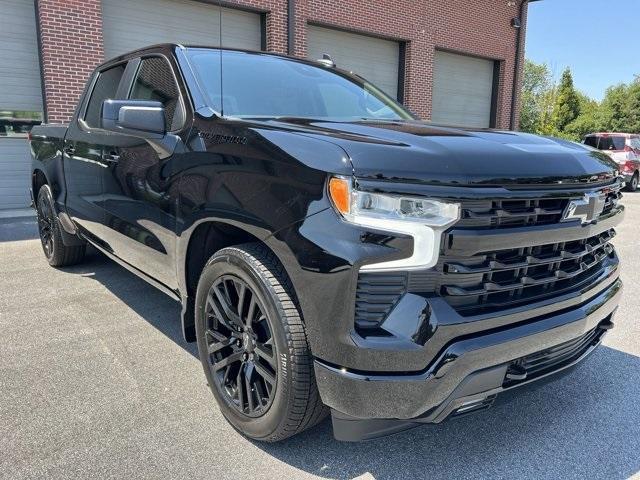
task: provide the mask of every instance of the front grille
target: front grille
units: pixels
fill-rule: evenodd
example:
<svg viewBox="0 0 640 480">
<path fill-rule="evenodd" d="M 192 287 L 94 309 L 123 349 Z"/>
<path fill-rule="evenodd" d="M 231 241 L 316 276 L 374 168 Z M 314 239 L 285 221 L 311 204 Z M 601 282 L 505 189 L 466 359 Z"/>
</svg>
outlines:
<svg viewBox="0 0 640 480">
<path fill-rule="evenodd" d="M 615 230 L 610 230 L 586 239 L 521 248 L 488 252 L 470 257 L 442 257 L 439 266 L 440 276 L 438 281 L 441 295 L 462 315 L 473 315 L 500 310 L 558 295 L 578 289 L 593 282 L 603 271 L 607 263 L 615 257 L 614 249 L 609 243 L 615 234 Z"/>
<path fill-rule="evenodd" d="M 488 229 L 543 225 L 553 224 L 560 222 L 570 199 L 565 197 L 561 198 L 504 199 L 490 200 L 464 200 L 462 204 L 460 221 L 456 224 L 456 228 L 483 228 Z M 603 214 L 607 214 L 615 205 L 621 196 L 620 191 L 612 191 L 608 193 Z"/>
<path fill-rule="evenodd" d="M 379 327 L 406 292 L 407 288 L 407 273 L 399 273 L 377 274 L 373 273 L 360 273 L 356 291 L 355 318 L 355 327 L 357 332 L 363 336 L 384 336 L 389 335 Z"/>
<path fill-rule="evenodd" d="M 561 222 L 570 200 L 585 198 L 582 192 L 558 192 L 546 193 L 521 191 L 513 193 L 513 198 L 475 199 L 456 199 L 461 205 L 461 219 L 444 235 L 438 263 L 432 268 L 407 272 L 379 273 L 360 273 L 357 284 L 354 321 L 356 331 L 364 336 L 387 335 L 383 324 L 405 293 L 441 297 L 463 317 L 492 314 L 540 301 L 552 301 L 553 298 L 586 290 L 601 281 L 614 270 L 618 262 L 613 246 L 609 243 L 616 233 L 612 229 L 585 239 L 516 248 L 504 248 L 513 234 L 514 244 L 521 244 L 529 228 L 546 225 L 545 230 Z M 617 184 L 597 190 L 606 194 L 605 206 L 598 220 L 604 220 L 623 209 L 617 206 L 621 195 Z M 500 239 L 501 250 L 494 250 L 484 236 L 495 235 Z M 475 237 L 483 247 L 470 246 L 470 239 Z M 538 237 L 541 229 L 530 228 Z M 456 243 L 458 233 L 465 242 Z M 462 253 L 482 249 L 481 253 Z"/>
<path fill-rule="evenodd" d="M 497 228 L 538 225 L 556 223 L 560 221 L 569 200 L 565 198 L 555 199 L 525 199 L 503 200 L 467 201 L 462 204 L 461 218 L 457 225 L 458 228 Z"/>
<path fill-rule="evenodd" d="M 602 327 L 598 327 L 577 338 L 521 358 L 513 362 L 509 367 L 506 380 L 502 386 L 512 386 L 522 381 L 534 379 L 548 373 L 561 368 L 572 363 L 583 355 L 599 342 L 605 331 Z M 511 372 L 514 372 L 521 378 L 515 379 Z"/>
</svg>

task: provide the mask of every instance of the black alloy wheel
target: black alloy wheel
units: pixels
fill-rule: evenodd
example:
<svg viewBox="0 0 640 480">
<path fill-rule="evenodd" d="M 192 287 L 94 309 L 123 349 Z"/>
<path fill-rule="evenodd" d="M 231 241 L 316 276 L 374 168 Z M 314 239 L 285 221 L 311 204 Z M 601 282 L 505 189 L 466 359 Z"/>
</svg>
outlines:
<svg viewBox="0 0 640 480">
<path fill-rule="evenodd" d="M 234 406 L 239 412 L 250 417 L 261 416 L 268 410 L 273 400 L 277 386 L 277 374 L 276 353 L 271 328 L 263 307 L 257 295 L 245 281 L 233 275 L 223 275 L 212 285 L 207 296 L 205 312 L 207 328 L 205 333 L 209 357 L 209 366 L 217 390 L 229 400 L 229 404 Z"/>
<path fill-rule="evenodd" d="M 48 260 L 53 256 L 54 248 L 54 232 L 53 230 L 55 223 L 54 213 L 46 195 L 39 195 L 37 202 L 37 218 L 39 233 L 43 250 Z"/>
<path fill-rule="evenodd" d="M 252 439 L 269 442 L 280 441 L 315 425 L 328 415 L 328 409 L 323 405 L 315 380 L 313 358 L 307 339 L 306 330 L 291 281 L 277 257 L 263 245 L 256 243 L 247 243 L 219 249 L 202 268 L 195 295 L 195 327 L 199 354 L 208 384 L 224 417 L 235 429 Z"/>
<path fill-rule="evenodd" d="M 37 223 L 43 251 L 49 264 L 55 267 L 59 267 L 73 265 L 82 261 L 84 257 L 86 249 L 86 243 L 76 241 L 74 245 L 65 245 L 62 235 L 61 227 L 58 220 L 54 205 L 51 189 L 48 185 L 44 185 L 38 190 L 36 200 Z"/>
</svg>

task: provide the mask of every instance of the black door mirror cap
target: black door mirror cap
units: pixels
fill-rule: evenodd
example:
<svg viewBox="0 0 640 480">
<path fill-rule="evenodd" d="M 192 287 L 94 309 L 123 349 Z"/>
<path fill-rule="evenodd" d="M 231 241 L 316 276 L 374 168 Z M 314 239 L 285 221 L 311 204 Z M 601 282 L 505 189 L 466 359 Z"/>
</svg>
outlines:
<svg viewBox="0 0 640 480">
<path fill-rule="evenodd" d="M 161 139 L 165 137 L 166 133 L 165 115 L 164 108 L 161 102 L 141 100 L 118 100 L 108 99 L 103 102 L 101 121 L 101 128 L 107 131 L 136 137 L 146 139 Z"/>
</svg>

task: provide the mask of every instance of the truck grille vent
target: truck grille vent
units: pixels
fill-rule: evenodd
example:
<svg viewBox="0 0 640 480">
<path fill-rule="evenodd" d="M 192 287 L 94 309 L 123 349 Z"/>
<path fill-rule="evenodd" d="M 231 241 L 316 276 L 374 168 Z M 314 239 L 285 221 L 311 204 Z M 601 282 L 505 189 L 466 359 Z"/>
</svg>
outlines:
<svg viewBox="0 0 640 480">
<path fill-rule="evenodd" d="M 456 224 L 456 228 L 504 228 L 552 224 L 560 222 L 564 211 L 570 199 L 562 198 L 507 199 L 495 200 L 469 200 L 463 201 L 460 221 Z M 621 196 L 619 190 L 608 193 L 605 208 L 602 214 L 607 214 L 615 205 Z"/>
<path fill-rule="evenodd" d="M 444 257 L 441 262 L 440 293 L 461 315 L 473 315 L 504 309 L 573 291 L 593 282 L 601 275 L 607 263 L 615 257 L 614 248 L 608 243 L 616 233 L 613 229 L 587 239 L 515 249 L 503 250 L 464 258 Z"/>
<path fill-rule="evenodd" d="M 575 339 L 533 354 L 520 358 L 511 364 L 508 371 L 513 371 L 526 373 L 521 380 L 510 380 L 508 375 L 503 386 L 511 386 L 523 381 L 527 381 L 558 369 L 573 362 L 589 351 L 593 346 L 598 344 L 605 331 L 603 328 L 598 327 Z"/>
<path fill-rule="evenodd" d="M 358 279 L 355 308 L 355 327 L 357 332 L 363 336 L 388 336 L 386 332 L 380 328 L 381 323 L 385 320 L 391 311 L 407 291 L 407 273 L 388 273 L 390 274 L 370 273 L 360 273 Z"/>
</svg>

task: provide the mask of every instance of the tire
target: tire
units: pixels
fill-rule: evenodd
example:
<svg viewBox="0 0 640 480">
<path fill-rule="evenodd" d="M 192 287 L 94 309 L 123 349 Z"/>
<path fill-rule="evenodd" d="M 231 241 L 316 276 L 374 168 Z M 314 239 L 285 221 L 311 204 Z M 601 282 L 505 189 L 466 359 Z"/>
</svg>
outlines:
<svg viewBox="0 0 640 480">
<path fill-rule="evenodd" d="M 639 179 L 639 173 L 635 172 L 631 180 L 627 185 L 626 189 L 630 192 L 634 192 L 638 189 Z"/>
<path fill-rule="evenodd" d="M 86 249 L 86 245 L 72 246 L 66 246 L 63 241 L 61 231 L 61 227 L 55 212 L 52 194 L 49 185 L 43 185 L 38 192 L 36 209 L 39 233 L 43 251 L 49 264 L 54 267 L 60 267 L 74 265 L 80 263 L 84 258 Z"/>
<path fill-rule="evenodd" d="M 200 276 L 196 296 L 196 333 L 199 353 L 208 383 L 224 416 L 234 428 L 252 439 L 269 442 L 280 441 L 315 425 L 327 415 L 328 409 L 322 404 L 316 385 L 312 359 L 299 309 L 296 304 L 291 283 L 278 260 L 266 247 L 256 243 L 249 243 L 220 250 L 209 259 Z"/>
</svg>

